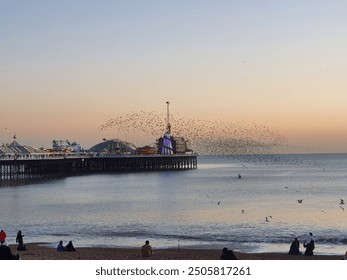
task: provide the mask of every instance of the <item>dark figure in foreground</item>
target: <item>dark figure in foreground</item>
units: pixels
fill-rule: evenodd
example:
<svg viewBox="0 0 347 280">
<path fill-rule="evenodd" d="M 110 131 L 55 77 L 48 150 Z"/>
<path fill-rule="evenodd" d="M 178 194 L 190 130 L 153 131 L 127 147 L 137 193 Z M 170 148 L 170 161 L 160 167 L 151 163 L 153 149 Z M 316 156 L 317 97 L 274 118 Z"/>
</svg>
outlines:
<svg viewBox="0 0 347 280">
<path fill-rule="evenodd" d="M 16 255 L 12 254 L 11 250 L 8 246 L 4 245 L 0 245 L 0 260 L 19 260 L 19 255 Z"/>
<path fill-rule="evenodd" d="M 222 260 L 238 260 L 238 259 L 234 253 L 233 250 L 228 250 L 228 248 L 224 247 L 226 248 L 223 248 L 222 254 L 220 258 Z"/>
<path fill-rule="evenodd" d="M 73 245 L 71 240 L 70 242 L 69 240 L 69 242 L 65 247 L 65 251 L 67 251 L 71 252 L 76 251 L 76 250 Z"/>
<path fill-rule="evenodd" d="M 314 242 L 312 239 L 310 242 L 306 244 L 304 242 L 304 247 L 306 248 L 305 253 L 306 256 L 313 256 L 313 251 L 315 248 Z"/>
<path fill-rule="evenodd" d="M 25 245 L 24 244 L 23 240 L 24 234 L 23 236 L 21 231 L 18 231 L 16 239 L 16 243 L 18 243 L 19 244 L 17 248 L 18 251 L 27 251 L 27 249 Z"/>
<path fill-rule="evenodd" d="M 288 254 L 293 255 L 299 255 L 302 253 L 299 250 L 300 244 L 297 238 L 295 238 L 295 239 L 292 243 L 290 247 L 290 249 L 288 253 Z"/>
</svg>

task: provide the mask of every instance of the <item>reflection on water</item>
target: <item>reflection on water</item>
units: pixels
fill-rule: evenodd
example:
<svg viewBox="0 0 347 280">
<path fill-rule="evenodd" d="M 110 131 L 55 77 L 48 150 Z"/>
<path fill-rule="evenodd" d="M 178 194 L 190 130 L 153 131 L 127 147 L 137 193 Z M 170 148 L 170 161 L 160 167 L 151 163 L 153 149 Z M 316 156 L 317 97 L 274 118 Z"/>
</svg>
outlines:
<svg viewBox="0 0 347 280">
<path fill-rule="evenodd" d="M 280 156 L 281 161 L 242 161 L 238 158 L 227 157 L 221 158 L 199 158 L 198 170 L 182 171 L 92 175 L 55 179 L 14 185 L 0 188 L 0 210 L 2 214 L 2 226 L 8 234 L 8 243 L 15 243 L 15 233 L 21 229 L 26 236 L 26 242 L 46 242 L 55 244 L 61 239 L 65 241 L 73 240 L 77 246 L 125 246 L 136 247 L 143 243 L 143 239 L 151 239 L 155 247 L 176 247 L 179 241 L 181 246 L 196 247 L 226 246 L 242 251 L 286 251 L 295 235 L 302 238 L 309 232 L 313 232 L 316 240 L 316 252 L 341 253 L 345 251 L 344 242 L 347 238 L 345 230 L 346 213 L 339 204 L 341 198 L 347 199 L 346 155 L 312 155 Z M 298 204 L 297 199 L 303 199 L 303 203 Z M 238 179 L 238 174 L 242 174 L 242 179 Z"/>
</svg>

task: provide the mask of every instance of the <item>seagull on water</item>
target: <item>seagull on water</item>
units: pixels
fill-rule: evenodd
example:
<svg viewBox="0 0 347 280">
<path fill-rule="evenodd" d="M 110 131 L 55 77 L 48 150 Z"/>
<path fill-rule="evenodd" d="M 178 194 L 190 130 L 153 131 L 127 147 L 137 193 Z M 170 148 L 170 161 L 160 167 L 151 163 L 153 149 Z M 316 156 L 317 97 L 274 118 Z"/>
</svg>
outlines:
<svg viewBox="0 0 347 280">
<path fill-rule="evenodd" d="M 298 199 L 298 201 L 297 199 L 298 203 L 302 203 L 303 201 L 303 199 Z"/>
<path fill-rule="evenodd" d="M 340 203 L 341 205 L 345 204 L 343 199 L 340 199 Z"/>
</svg>

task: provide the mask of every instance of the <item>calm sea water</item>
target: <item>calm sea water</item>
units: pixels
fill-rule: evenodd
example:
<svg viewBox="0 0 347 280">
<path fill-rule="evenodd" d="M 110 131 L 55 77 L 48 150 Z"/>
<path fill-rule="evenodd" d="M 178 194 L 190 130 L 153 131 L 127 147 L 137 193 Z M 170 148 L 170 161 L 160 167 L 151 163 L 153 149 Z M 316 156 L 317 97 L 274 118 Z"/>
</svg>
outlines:
<svg viewBox="0 0 347 280">
<path fill-rule="evenodd" d="M 178 247 L 201 248 L 219 248 L 226 247 L 245 252 L 287 252 L 293 238 L 297 237 L 304 242 L 309 232 L 313 233 L 316 244 L 315 254 L 344 254 L 347 249 L 347 154 L 317 154 L 313 155 L 252 156 L 238 157 L 199 157 L 197 170 L 182 171 L 89 175 L 2 186 L 0 190 L 0 227 L 8 233 L 7 243 L 15 243 L 15 236 L 18 230 L 22 230 L 25 242 L 46 242 L 55 247 L 60 239 L 65 243 L 72 239 L 75 246 L 130 247 L 140 247 L 148 238 L 155 248 L 174 248 Z M 346 205 L 340 205 L 340 199 L 346 200 Z M 303 199 L 303 203 L 298 203 L 298 199 Z M 242 178 L 238 179 L 240 173 Z"/>
</svg>

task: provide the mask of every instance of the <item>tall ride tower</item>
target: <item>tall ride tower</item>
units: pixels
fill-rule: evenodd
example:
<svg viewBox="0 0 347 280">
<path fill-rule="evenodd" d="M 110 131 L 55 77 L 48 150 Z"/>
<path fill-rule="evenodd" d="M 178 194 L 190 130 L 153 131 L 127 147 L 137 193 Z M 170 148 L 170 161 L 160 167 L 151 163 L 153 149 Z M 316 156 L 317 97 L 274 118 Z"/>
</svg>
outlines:
<svg viewBox="0 0 347 280">
<path fill-rule="evenodd" d="M 161 154 L 168 155 L 174 154 L 174 152 L 172 142 L 171 132 L 170 117 L 169 107 L 170 103 L 169 101 L 166 102 L 167 106 L 167 122 L 166 131 L 163 137 L 163 141 L 161 149 Z"/>
</svg>

